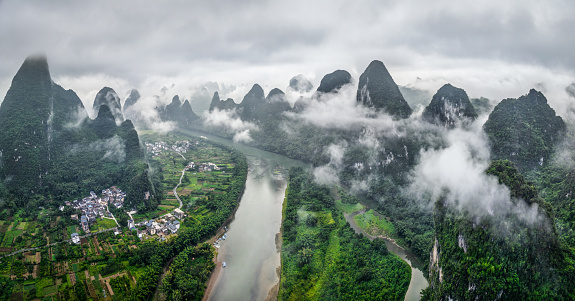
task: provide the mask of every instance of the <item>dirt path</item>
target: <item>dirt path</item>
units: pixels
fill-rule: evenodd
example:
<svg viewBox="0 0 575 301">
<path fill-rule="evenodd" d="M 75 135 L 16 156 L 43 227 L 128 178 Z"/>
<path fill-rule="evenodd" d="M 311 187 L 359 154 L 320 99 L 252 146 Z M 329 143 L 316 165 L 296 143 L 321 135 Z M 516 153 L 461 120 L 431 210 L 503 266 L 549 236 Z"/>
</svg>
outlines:
<svg viewBox="0 0 575 301">
<path fill-rule="evenodd" d="M 126 273 L 126 272 L 122 273 L 113 275 L 103 278 L 102 279 L 100 275 L 100 281 L 104 282 L 110 294 L 111 297 L 112 295 L 113 297 L 114 293 L 109 282 L 109 280 L 117 277 L 121 277 L 127 274 Z"/>
<path fill-rule="evenodd" d="M 97 255 L 100 255 L 100 252 L 102 249 L 96 236 L 95 238 L 94 236 L 93 241 L 96 251 Z"/>
</svg>

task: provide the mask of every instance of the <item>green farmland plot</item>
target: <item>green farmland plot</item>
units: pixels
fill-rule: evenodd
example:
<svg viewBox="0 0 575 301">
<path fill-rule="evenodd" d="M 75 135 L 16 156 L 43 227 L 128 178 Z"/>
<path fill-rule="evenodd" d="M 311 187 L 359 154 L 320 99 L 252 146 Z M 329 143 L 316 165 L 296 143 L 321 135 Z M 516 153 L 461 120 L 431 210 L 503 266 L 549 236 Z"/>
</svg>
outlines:
<svg viewBox="0 0 575 301">
<path fill-rule="evenodd" d="M 7 231 L 4 236 L 4 238 L 2 242 L 2 247 L 11 247 L 13 244 L 14 239 L 22 234 L 23 230 L 13 230 L 11 231 Z"/>
<path fill-rule="evenodd" d="M 53 286 L 44 287 L 43 290 L 43 292 L 44 296 L 52 294 L 57 292 L 58 291 L 58 287 L 57 285 L 53 285 Z"/>
<path fill-rule="evenodd" d="M 70 225 L 72 226 L 68 226 L 67 229 L 68 235 L 71 235 L 73 233 L 78 233 L 78 230 L 76 225 Z"/>
</svg>

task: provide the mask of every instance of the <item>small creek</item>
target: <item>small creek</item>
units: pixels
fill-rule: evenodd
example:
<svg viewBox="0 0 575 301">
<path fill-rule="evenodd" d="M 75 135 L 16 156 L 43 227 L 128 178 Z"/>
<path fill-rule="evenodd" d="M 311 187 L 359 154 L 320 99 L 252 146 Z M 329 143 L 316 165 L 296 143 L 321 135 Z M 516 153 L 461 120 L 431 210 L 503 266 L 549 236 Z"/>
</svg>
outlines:
<svg viewBox="0 0 575 301">
<path fill-rule="evenodd" d="M 428 281 L 424 276 L 422 270 L 423 270 L 423 266 L 414 255 L 410 253 L 390 239 L 384 238 L 388 250 L 397 255 L 411 266 L 411 278 L 407 293 L 404 299 L 406 301 L 416 301 L 421 299 L 420 292 L 428 286 Z M 344 214 L 345 218 L 356 233 L 362 234 L 372 240 L 375 238 L 375 237 L 364 232 L 356 223 L 353 217 L 366 211 L 365 209 L 349 214 Z M 364 203 L 362 205 L 370 205 Z"/>
</svg>

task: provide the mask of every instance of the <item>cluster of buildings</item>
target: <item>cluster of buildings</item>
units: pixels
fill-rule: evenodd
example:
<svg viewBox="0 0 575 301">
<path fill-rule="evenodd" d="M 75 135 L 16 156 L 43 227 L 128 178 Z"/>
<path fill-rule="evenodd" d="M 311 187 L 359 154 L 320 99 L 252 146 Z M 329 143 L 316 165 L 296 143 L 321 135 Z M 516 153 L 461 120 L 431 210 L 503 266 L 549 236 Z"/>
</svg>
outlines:
<svg viewBox="0 0 575 301">
<path fill-rule="evenodd" d="M 203 163 L 199 165 L 198 166 L 198 171 L 201 172 L 208 172 L 216 170 L 220 170 L 220 169 L 216 164 L 209 162 L 207 163 Z"/>
<path fill-rule="evenodd" d="M 85 197 L 80 200 L 75 200 L 72 202 L 68 201 L 64 202 L 66 206 L 72 206 L 75 210 L 81 210 L 82 214 L 79 219 L 77 214 L 71 215 L 71 219 L 79 220 L 82 228 L 84 232 L 89 233 L 89 225 L 95 222 L 98 217 L 112 217 L 112 214 L 108 210 L 107 206 L 112 205 L 118 208 L 122 208 L 124 205 L 124 201 L 126 194 L 113 185 L 112 187 L 102 190 L 101 196 L 99 196 L 93 191 L 90 192 L 90 196 Z"/>
<path fill-rule="evenodd" d="M 185 215 L 180 209 L 175 209 L 172 215 L 169 213 L 160 218 L 153 220 L 149 220 L 145 221 L 135 224 L 135 227 L 146 227 L 142 230 L 138 230 L 138 236 L 141 240 L 146 236 L 157 236 L 159 240 L 165 240 L 168 235 L 174 234 L 178 231 L 180 227 L 180 223 L 177 219 L 182 219 Z"/>
<path fill-rule="evenodd" d="M 167 144 L 166 142 L 162 141 L 151 143 L 146 142 L 145 144 L 147 152 L 152 154 L 153 156 L 157 156 L 166 150 L 171 150 L 180 153 L 186 153 L 188 149 L 192 146 L 192 142 L 186 140 L 181 141 L 177 141 L 172 145 Z M 195 143 L 198 144 L 198 142 Z"/>
<path fill-rule="evenodd" d="M 194 162 L 190 162 L 186 167 L 187 170 L 190 170 L 195 168 L 196 166 L 199 172 L 207 172 L 216 170 L 220 170 L 220 168 L 215 164 L 210 162 L 206 163 L 202 163 L 198 165 L 197 166 Z"/>
</svg>

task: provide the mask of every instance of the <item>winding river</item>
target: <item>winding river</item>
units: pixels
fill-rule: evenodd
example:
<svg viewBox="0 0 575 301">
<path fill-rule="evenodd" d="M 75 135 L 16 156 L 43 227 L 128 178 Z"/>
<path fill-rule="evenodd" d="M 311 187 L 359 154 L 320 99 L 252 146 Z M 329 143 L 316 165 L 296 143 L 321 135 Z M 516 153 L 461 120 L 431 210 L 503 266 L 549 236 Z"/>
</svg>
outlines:
<svg viewBox="0 0 575 301">
<path fill-rule="evenodd" d="M 312 168 L 308 164 L 279 155 L 233 142 L 229 140 L 199 132 L 187 131 L 182 131 L 183 134 L 190 134 L 196 136 L 203 136 L 218 143 L 235 148 L 247 156 L 249 168 L 245 191 L 233 220 L 229 225 L 225 240 L 220 241 L 217 258 L 218 263 L 225 262 L 226 268 L 220 268 L 213 286 L 210 290 L 206 300 L 275 300 L 275 295 L 279 278 L 280 256 L 279 235 L 281 224 L 281 212 L 287 181 L 288 169 L 293 166 L 300 166 L 306 168 Z M 421 268 L 415 257 L 392 241 L 386 239 L 386 245 L 391 252 L 396 254 L 412 266 L 412 275 L 410 285 L 405 300 L 420 300 L 419 292 L 428 285 Z M 363 232 L 356 226 L 354 221 L 347 216 L 348 221 L 357 232 Z M 369 208 L 376 208 L 376 203 L 365 200 L 364 204 Z"/>
</svg>

